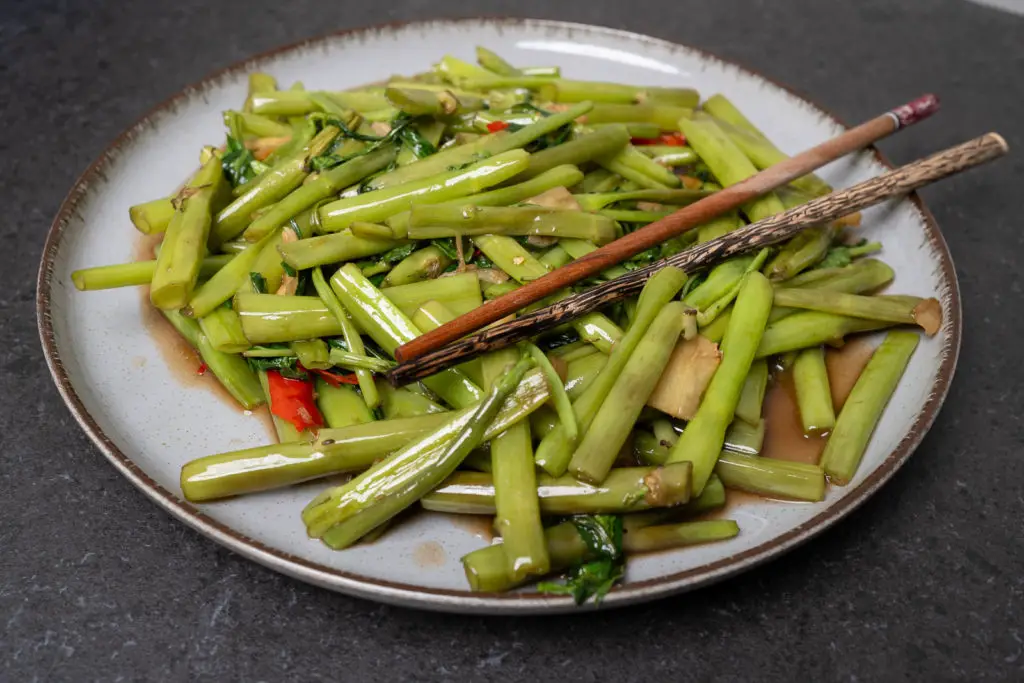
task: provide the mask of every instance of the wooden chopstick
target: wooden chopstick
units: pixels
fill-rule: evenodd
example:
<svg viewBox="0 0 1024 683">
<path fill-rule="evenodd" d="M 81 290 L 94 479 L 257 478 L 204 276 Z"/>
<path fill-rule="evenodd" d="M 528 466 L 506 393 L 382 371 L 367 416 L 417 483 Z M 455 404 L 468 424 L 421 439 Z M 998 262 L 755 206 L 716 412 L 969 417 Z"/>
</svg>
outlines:
<svg viewBox="0 0 1024 683">
<path fill-rule="evenodd" d="M 394 355 L 399 362 L 411 360 L 495 322 L 579 281 L 594 275 L 711 219 L 811 172 L 847 154 L 862 149 L 903 128 L 926 118 L 938 110 L 938 98 L 931 94 L 927 94 L 866 122 L 798 155 L 764 170 L 745 180 L 715 193 L 668 216 L 622 237 L 503 296 L 493 300 L 397 348 Z"/>
<path fill-rule="evenodd" d="M 538 334 L 574 318 L 639 292 L 652 273 L 666 266 L 674 266 L 690 272 L 722 259 L 789 239 L 803 229 L 822 224 L 897 196 L 905 195 L 926 185 L 1000 157 L 1008 151 L 1008 144 L 997 133 L 989 133 L 850 187 L 833 193 L 701 244 L 647 267 L 564 299 L 550 306 L 522 316 L 510 322 L 487 329 L 425 354 L 414 360 L 401 363 L 388 373 L 388 378 L 394 385 L 403 385 L 465 361 L 476 355 L 505 347 Z"/>
</svg>

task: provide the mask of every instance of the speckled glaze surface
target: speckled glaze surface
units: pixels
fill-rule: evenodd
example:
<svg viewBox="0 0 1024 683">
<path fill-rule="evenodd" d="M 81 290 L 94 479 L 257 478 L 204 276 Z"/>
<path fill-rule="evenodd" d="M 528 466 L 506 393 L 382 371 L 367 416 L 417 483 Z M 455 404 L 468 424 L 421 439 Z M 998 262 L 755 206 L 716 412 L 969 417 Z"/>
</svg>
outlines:
<svg viewBox="0 0 1024 683">
<path fill-rule="evenodd" d="M 506 595 L 474 594 L 467 591 L 458 558 L 487 541 L 472 527 L 440 516 L 421 514 L 370 545 L 336 553 L 306 538 L 298 513 L 323 483 L 196 507 L 181 501 L 177 474 L 182 463 L 197 456 L 264 443 L 268 436 L 261 420 L 243 414 L 200 385 L 184 384 L 164 360 L 141 316 L 138 291 L 76 293 L 69 277 L 74 268 L 133 260 L 136 238 L 126 214 L 130 205 L 168 192 L 195 166 L 197 149 L 223 137 L 219 111 L 237 106 L 244 97 L 246 72 L 257 68 L 274 74 L 283 84 L 300 79 L 310 88 L 338 88 L 421 69 L 447 52 L 469 59 L 476 44 L 486 44 L 519 65 L 560 64 L 568 77 L 666 85 L 692 85 L 706 95 L 720 91 L 735 101 L 784 151 L 797 152 L 837 133 L 842 125 L 819 108 L 755 74 L 694 50 L 659 40 L 609 29 L 546 21 L 463 20 L 387 26 L 330 36 L 279 50 L 216 74 L 161 106 L 129 130 L 76 183 L 53 224 L 40 269 L 37 301 L 41 336 L 48 363 L 62 395 L 84 429 L 118 469 L 163 508 L 212 539 L 274 569 L 321 586 L 381 601 L 447 611 L 529 613 L 575 609 L 568 599 L 523 592 Z M 934 221 L 917 200 L 905 199 L 866 211 L 862 233 L 885 244 L 884 258 L 898 272 L 893 292 L 939 296 L 945 312 L 944 326 L 937 336 L 923 340 L 879 425 L 855 480 L 817 504 L 751 503 L 729 510 L 743 531 L 733 541 L 638 558 L 630 563 L 626 581 L 605 599 L 604 607 L 641 601 L 707 584 L 758 564 L 818 534 L 876 491 L 911 453 L 934 420 L 952 378 L 959 346 L 961 317 L 959 295 L 950 255 Z M 829 165 L 821 175 L 840 188 L 877 174 L 885 167 L 877 156 L 867 152 Z"/>
</svg>

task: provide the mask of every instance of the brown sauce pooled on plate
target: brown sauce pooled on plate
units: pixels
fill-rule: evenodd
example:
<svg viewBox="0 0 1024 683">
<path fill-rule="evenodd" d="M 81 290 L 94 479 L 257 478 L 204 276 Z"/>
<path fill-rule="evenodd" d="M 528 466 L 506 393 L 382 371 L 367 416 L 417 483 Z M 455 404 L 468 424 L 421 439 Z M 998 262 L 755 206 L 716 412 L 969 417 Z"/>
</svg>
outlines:
<svg viewBox="0 0 1024 683">
<path fill-rule="evenodd" d="M 425 541 L 416 546 L 413 553 L 413 558 L 417 566 L 421 568 L 439 567 L 444 565 L 446 560 L 446 554 L 441 544 L 436 541 Z"/>
<path fill-rule="evenodd" d="M 152 341 L 175 380 L 187 388 L 195 387 L 205 389 L 230 406 L 242 412 L 246 412 L 210 373 L 198 374 L 202 363 L 200 356 L 181 336 L 160 312 L 151 303 L 149 298 L 150 288 L 146 286 L 138 287 L 140 318 Z M 134 261 L 151 260 L 155 258 L 154 249 L 160 241 L 160 236 L 141 236 L 136 242 L 134 252 Z M 258 417 L 276 442 L 276 432 L 267 409 L 260 407 L 250 413 Z"/>
<path fill-rule="evenodd" d="M 793 380 L 791 371 L 787 369 L 774 376 L 766 393 L 763 410 L 763 415 L 766 422 L 764 442 L 760 454 L 765 457 L 815 464 L 817 463 L 824 448 L 826 438 L 816 435 L 808 436 L 804 434 L 797 405 Z"/>
<path fill-rule="evenodd" d="M 876 347 L 865 339 L 855 339 L 839 349 L 829 349 L 826 353 L 826 366 L 828 373 L 834 408 L 838 414 L 853 388 L 862 371 L 870 359 Z"/>
<path fill-rule="evenodd" d="M 827 435 L 804 435 L 800 419 L 791 370 L 787 369 L 775 375 L 766 393 L 763 412 L 766 423 L 765 437 L 761 455 L 777 459 L 817 464 L 827 441 Z M 826 364 L 834 406 L 837 416 L 875 347 L 866 339 L 857 339 L 838 349 L 827 349 L 826 354 Z"/>
</svg>

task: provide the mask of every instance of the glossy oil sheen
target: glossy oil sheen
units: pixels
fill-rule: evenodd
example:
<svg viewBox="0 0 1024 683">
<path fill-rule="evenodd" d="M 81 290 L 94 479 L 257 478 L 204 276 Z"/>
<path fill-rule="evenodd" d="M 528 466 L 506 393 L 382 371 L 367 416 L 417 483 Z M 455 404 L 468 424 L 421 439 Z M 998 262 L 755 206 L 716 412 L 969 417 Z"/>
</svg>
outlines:
<svg viewBox="0 0 1024 683">
<path fill-rule="evenodd" d="M 116 467 L 161 506 L 200 532 L 248 557 L 289 575 L 335 590 L 387 602 L 447 611 L 521 613 L 574 610 L 568 598 L 533 595 L 470 594 L 458 558 L 488 541 L 465 524 L 438 515 L 412 514 L 377 541 L 337 553 L 307 538 L 299 515 L 304 505 L 333 482 L 319 482 L 196 507 L 182 502 L 177 480 L 182 463 L 199 456 L 266 443 L 264 423 L 233 408 L 204 388 L 181 381 L 156 344 L 139 310 L 137 290 L 77 293 L 69 275 L 76 268 L 131 260 L 134 234 L 127 214 L 128 206 L 170 193 L 196 166 L 200 146 L 223 141 L 222 110 L 239 106 L 245 96 L 247 70 L 268 70 L 285 86 L 300 78 L 308 88 L 339 88 L 422 70 L 447 52 L 471 61 L 476 44 L 485 44 L 517 65 L 560 64 L 567 78 L 698 88 L 705 96 L 722 91 L 786 152 L 794 153 L 837 134 L 842 127 L 818 108 L 759 76 L 695 50 L 615 30 L 544 21 L 461 20 L 389 26 L 327 37 L 275 52 L 219 74 L 176 97 L 124 134 L 73 188 L 50 232 L 40 273 L 38 304 L 44 350 L 58 386 L 79 422 Z M 955 367 L 960 331 L 959 294 L 948 251 L 932 219 L 915 201 L 903 200 L 865 212 L 863 236 L 884 241 L 883 259 L 896 269 L 899 293 L 939 297 L 946 311 L 945 325 L 937 336 L 922 341 L 880 423 L 852 485 L 830 490 L 825 501 L 816 505 L 750 501 L 729 508 L 742 531 L 730 541 L 641 557 L 630 563 L 625 583 L 605 598 L 604 607 L 641 601 L 701 586 L 761 563 L 818 533 L 872 494 L 911 453 L 937 414 Z M 820 175 L 841 188 L 878 174 L 884 166 L 869 153 L 830 164 Z M 879 111 L 899 103 L 874 101 Z"/>
</svg>

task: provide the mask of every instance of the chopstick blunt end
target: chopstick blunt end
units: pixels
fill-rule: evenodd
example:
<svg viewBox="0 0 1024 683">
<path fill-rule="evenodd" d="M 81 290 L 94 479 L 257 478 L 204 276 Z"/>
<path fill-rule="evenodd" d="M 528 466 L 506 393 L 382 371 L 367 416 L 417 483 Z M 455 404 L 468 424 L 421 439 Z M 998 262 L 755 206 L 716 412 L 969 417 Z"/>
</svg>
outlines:
<svg viewBox="0 0 1024 683">
<path fill-rule="evenodd" d="M 896 130 L 915 124 L 939 111 L 940 103 L 938 96 L 932 93 L 928 93 L 917 98 L 888 112 L 894 121 Z"/>
</svg>

